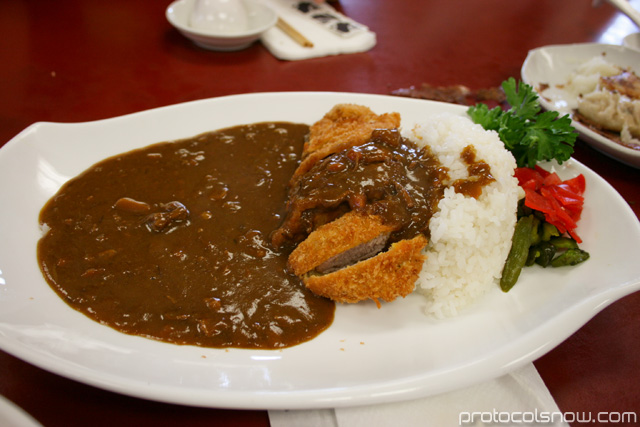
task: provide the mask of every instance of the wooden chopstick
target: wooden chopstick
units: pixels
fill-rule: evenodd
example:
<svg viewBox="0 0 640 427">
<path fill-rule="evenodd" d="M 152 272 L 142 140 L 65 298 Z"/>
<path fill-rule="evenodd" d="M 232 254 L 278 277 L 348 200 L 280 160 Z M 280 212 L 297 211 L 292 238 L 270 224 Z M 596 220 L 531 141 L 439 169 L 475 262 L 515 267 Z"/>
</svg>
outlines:
<svg viewBox="0 0 640 427">
<path fill-rule="evenodd" d="M 278 18 L 276 26 L 297 43 L 306 48 L 311 48 L 315 45 L 310 41 L 300 33 L 288 23 L 281 18 Z"/>
</svg>

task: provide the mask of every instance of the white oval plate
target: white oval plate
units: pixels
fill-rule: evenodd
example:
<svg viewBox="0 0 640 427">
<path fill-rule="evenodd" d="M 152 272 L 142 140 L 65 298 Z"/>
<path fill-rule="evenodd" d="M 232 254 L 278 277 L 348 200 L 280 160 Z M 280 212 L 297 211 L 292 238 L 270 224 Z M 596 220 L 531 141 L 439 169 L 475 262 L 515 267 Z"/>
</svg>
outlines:
<svg viewBox="0 0 640 427">
<path fill-rule="evenodd" d="M 103 158 L 156 142 L 177 139 L 233 125 L 264 121 L 316 122 L 336 103 L 350 102 L 369 106 L 377 113 L 399 111 L 405 127 L 440 111 L 466 115 L 466 107 L 407 98 L 360 94 L 291 92 L 241 95 L 196 101 L 94 122 L 72 124 L 38 123 L 27 128 L 0 150 L 1 238 L 0 252 L 0 347 L 13 355 L 52 372 L 108 390 L 159 401 L 210 407 L 271 409 L 337 407 L 403 400 L 440 393 L 500 376 L 535 359 L 552 349 L 613 301 L 640 288 L 640 266 L 636 258 L 640 235 L 640 223 L 625 201 L 608 183 L 577 161 L 566 162 L 558 171 L 566 178 L 583 172 L 587 182 L 586 204 L 578 231 L 592 259 L 578 267 L 562 269 L 528 268 L 512 291 L 505 295 L 497 288 L 459 317 L 438 321 L 423 315 L 423 298 L 416 294 L 377 309 L 374 303 L 337 306 L 334 324 L 313 341 L 278 351 L 232 349 L 224 350 L 172 345 L 121 333 L 93 321 L 67 306 L 48 286 L 38 269 L 35 250 L 40 234 L 37 217 L 42 206 L 64 182 Z M 615 211 L 616 221 L 609 220 Z"/>
<path fill-rule="evenodd" d="M 533 87 L 537 91 L 544 84 L 551 86 L 540 95 L 540 103 L 546 110 L 555 110 L 562 114 L 571 114 L 573 109 L 577 107 L 576 97 L 556 85 L 566 84 L 570 75 L 579 65 L 596 56 L 605 54 L 608 62 L 624 67 L 628 67 L 640 75 L 640 52 L 631 48 L 615 45 L 608 45 L 592 43 L 579 44 L 557 45 L 543 47 L 531 50 L 524 62 L 521 71 L 522 80 Z M 640 151 L 625 147 L 595 132 L 577 121 L 573 121 L 573 125 L 580 134 L 583 140 L 602 153 L 632 167 L 640 168 Z"/>
</svg>

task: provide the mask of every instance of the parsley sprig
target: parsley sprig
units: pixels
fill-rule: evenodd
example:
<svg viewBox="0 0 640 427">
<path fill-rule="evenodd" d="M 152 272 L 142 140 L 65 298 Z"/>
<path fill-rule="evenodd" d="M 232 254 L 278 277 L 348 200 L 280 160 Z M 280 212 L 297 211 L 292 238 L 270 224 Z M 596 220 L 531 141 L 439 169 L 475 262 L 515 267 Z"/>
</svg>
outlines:
<svg viewBox="0 0 640 427">
<path fill-rule="evenodd" d="M 541 112 L 538 96 L 530 85 L 521 82 L 517 84 L 515 78 L 510 78 L 502 83 L 507 101 L 511 107 L 507 112 L 500 107 L 489 109 L 487 105 L 480 103 L 468 109 L 468 113 L 472 120 L 487 129 L 496 131 L 507 149 L 511 151 L 519 167 L 528 167 L 533 168 L 537 162 L 554 159 L 561 163 L 570 158 L 577 135 L 568 114 L 558 118 L 559 113 L 554 111 Z"/>
</svg>

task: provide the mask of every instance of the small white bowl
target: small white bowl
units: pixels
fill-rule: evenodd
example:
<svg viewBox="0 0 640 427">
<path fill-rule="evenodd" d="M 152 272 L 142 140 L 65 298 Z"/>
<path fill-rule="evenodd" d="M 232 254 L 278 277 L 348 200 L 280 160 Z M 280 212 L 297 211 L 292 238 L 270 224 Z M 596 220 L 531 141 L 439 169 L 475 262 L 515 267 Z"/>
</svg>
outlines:
<svg viewBox="0 0 640 427">
<path fill-rule="evenodd" d="M 277 14 L 270 8 L 254 0 L 242 0 L 248 12 L 248 30 L 241 32 L 217 33 L 194 28 L 189 25 L 190 17 L 195 5 L 195 0 L 177 0 L 169 5 L 166 11 L 167 20 L 181 33 L 202 48 L 218 51 L 234 51 L 244 49 L 260 38 L 264 32 L 275 25 L 277 20 Z"/>
<path fill-rule="evenodd" d="M 624 37 L 622 42 L 623 46 L 633 49 L 638 50 L 640 50 L 640 33 L 633 33 Z"/>
</svg>

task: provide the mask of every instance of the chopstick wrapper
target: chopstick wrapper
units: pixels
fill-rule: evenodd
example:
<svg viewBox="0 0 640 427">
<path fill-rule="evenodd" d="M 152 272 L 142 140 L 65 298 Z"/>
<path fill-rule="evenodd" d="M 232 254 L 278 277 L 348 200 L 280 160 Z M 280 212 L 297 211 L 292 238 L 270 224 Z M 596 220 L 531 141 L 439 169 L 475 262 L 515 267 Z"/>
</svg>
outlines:
<svg viewBox="0 0 640 427">
<path fill-rule="evenodd" d="M 270 427 L 380 427 L 384 426 L 423 427 L 439 427 L 473 425 L 523 425 L 568 426 L 555 402 L 533 364 L 529 363 L 523 367 L 499 378 L 462 389 L 416 400 L 368 406 L 313 410 L 269 411 Z"/>
<path fill-rule="evenodd" d="M 278 27 L 271 28 L 263 34 L 261 41 L 268 50 L 278 59 L 292 61 L 334 55 L 353 53 L 367 51 L 376 45 L 376 35 L 365 26 L 339 13 L 332 7 L 325 3 L 317 3 L 313 1 L 281 0 L 263 0 L 264 4 L 274 9 L 278 16 L 301 34 L 312 43 L 313 47 L 305 47 L 298 43 Z"/>
</svg>

